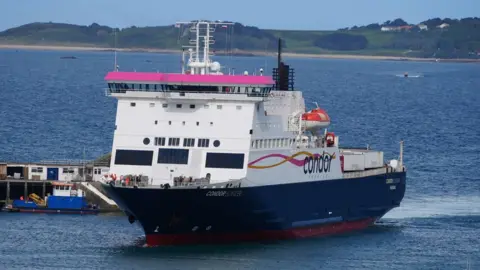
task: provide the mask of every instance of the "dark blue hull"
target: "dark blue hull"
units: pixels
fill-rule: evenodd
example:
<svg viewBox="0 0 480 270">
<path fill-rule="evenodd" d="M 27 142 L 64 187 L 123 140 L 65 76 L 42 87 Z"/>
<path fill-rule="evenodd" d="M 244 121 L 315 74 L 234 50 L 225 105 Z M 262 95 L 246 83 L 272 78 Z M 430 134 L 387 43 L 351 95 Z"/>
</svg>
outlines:
<svg viewBox="0 0 480 270">
<path fill-rule="evenodd" d="M 131 221 L 136 220 L 141 224 L 147 237 L 147 244 L 152 245 L 251 240 L 266 238 L 283 238 L 302 237 L 335 233 L 364 228 L 371 224 L 395 207 L 399 206 L 404 196 L 406 184 L 406 172 L 394 173 L 357 178 L 255 187 L 219 189 L 170 189 L 115 187 L 110 185 L 104 185 L 105 190 L 130 217 Z"/>
</svg>

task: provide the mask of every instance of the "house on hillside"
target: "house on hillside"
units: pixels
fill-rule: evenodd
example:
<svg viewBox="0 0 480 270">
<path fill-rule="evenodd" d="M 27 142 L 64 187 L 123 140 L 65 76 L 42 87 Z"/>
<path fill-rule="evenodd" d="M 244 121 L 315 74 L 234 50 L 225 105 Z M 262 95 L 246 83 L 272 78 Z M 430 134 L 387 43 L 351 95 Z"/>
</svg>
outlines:
<svg viewBox="0 0 480 270">
<path fill-rule="evenodd" d="M 450 25 L 446 23 L 442 23 L 442 24 L 437 26 L 438 28 L 443 29 L 448 28 Z"/>
<path fill-rule="evenodd" d="M 383 26 L 382 28 L 381 26 L 381 31 L 386 32 L 390 31 L 394 31 L 394 28 L 396 27 Z"/>
<path fill-rule="evenodd" d="M 412 29 L 414 27 L 410 25 L 403 25 L 405 26 L 400 26 L 398 27 L 398 31 L 408 31 Z"/>
<path fill-rule="evenodd" d="M 417 26 L 421 31 L 425 31 L 428 30 L 428 26 L 424 24 L 418 24 Z"/>
<path fill-rule="evenodd" d="M 409 25 L 404 25 L 402 26 L 395 27 L 393 26 L 385 26 L 381 27 L 381 31 L 387 32 L 390 31 L 408 31 L 412 29 L 414 27 Z"/>
</svg>

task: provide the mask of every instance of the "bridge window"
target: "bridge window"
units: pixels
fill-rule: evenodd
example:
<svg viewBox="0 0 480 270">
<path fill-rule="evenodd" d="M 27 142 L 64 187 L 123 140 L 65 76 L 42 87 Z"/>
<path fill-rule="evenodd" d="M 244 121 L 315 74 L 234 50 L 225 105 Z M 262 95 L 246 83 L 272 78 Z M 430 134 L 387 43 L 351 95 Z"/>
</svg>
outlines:
<svg viewBox="0 0 480 270">
<path fill-rule="evenodd" d="M 191 104 L 190 107 L 191 109 L 195 109 L 195 105 L 193 104 Z"/>
<path fill-rule="evenodd" d="M 184 138 L 183 145 L 185 147 L 193 147 L 195 144 L 195 139 L 193 138 Z"/>
<path fill-rule="evenodd" d="M 169 138 L 168 143 L 169 146 L 179 146 L 180 140 L 179 138 Z"/>
<path fill-rule="evenodd" d="M 198 145 L 196 146 L 201 147 L 209 147 L 209 139 L 198 139 Z"/>
<path fill-rule="evenodd" d="M 176 104 L 176 108 L 182 108 L 182 104 Z"/>
<path fill-rule="evenodd" d="M 136 103 L 135 102 L 131 102 L 130 105 L 131 107 L 135 107 L 136 105 Z"/>
<path fill-rule="evenodd" d="M 164 108 L 167 108 L 168 106 L 168 104 L 162 104 L 163 109 Z"/>
<path fill-rule="evenodd" d="M 139 150 L 118 150 L 116 151 L 115 160 L 115 164 L 118 165 L 130 165 L 147 166 L 151 166 L 152 164 L 153 155 L 153 151 Z"/>
<path fill-rule="evenodd" d="M 158 158 L 157 162 L 161 164 L 188 164 L 189 149 L 178 149 L 164 148 L 160 148 L 158 152 Z"/>
<path fill-rule="evenodd" d="M 205 167 L 208 168 L 212 168 L 233 169 L 243 169 L 244 165 L 244 154 L 242 153 L 207 153 L 206 158 L 206 162 Z"/>
</svg>

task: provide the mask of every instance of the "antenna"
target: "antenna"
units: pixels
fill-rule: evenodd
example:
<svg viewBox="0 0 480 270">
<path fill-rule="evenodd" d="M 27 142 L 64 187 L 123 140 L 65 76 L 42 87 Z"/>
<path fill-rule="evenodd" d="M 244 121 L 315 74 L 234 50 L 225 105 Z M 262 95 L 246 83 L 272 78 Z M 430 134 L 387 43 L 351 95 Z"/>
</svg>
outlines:
<svg viewBox="0 0 480 270">
<path fill-rule="evenodd" d="M 191 33 L 195 33 L 195 39 L 189 39 L 189 46 L 182 46 L 189 48 L 189 57 L 187 67 L 190 70 L 184 71 L 190 74 L 222 74 L 220 71 L 222 66 L 217 62 L 213 62 L 210 58 L 211 53 L 210 48 L 211 45 L 215 44 L 215 40 L 213 35 L 218 25 L 222 25 L 222 29 L 226 26 L 231 25 L 234 23 L 204 21 L 198 20 L 200 21 L 182 22 L 178 22 L 174 25 L 178 27 L 183 24 L 189 27 Z"/>
<path fill-rule="evenodd" d="M 403 168 L 403 153 L 404 143 L 403 138 L 400 142 L 400 149 L 399 162 L 400 168 Z"/>
<path fill-rule="evenodd" d="M 278 62 L 277 66 L 280 71 L 281 61 L 282 45 L 282 41 L 280 37 L 278 40 L 278 53 L 277 57 Z"/>
<path fill-rule="evenodd" d="M 87 181 L 86 180 L 86 170 L 85 161 L 86 163 L 85 158 L 85 145 L 83 148 L 83 182 Z"/>
<path fill-rule="evenodd" d="M 117 47 L 116 42 L 117 44 L 117 39 L 116 28 L 114 28 L 114 71 L 118 71 L 117 58 Z"/>
<path fill-rule="evenodd" d="M 180 73 L 185 74 L 185 48 L 182 48 L 182 58 L 181 65 L 182 63 L 181 69 L 182 67 L 182 72 Z"/>
</svg>

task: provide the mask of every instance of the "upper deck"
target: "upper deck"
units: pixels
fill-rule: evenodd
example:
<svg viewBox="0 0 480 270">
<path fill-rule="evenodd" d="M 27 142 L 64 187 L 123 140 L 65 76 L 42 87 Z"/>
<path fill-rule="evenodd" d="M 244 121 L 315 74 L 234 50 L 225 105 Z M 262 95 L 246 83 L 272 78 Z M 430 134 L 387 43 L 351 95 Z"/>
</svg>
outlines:
<svg viewBox="0 0 480 270">
<path fill-rule="evenodd" d="M 105 76 L 105 80 L 108 82 L 107 95 L 117 97 L 145 98 L 190 99 L 208 99 L 231 100 L 247 100 L 258 101 L 267 96 L 273 88 L 275 81 L 269 76 L 227 75 L 220 74 L 216 75 L 206 74 L 201 75 L 170 73 L 121 72 L 116 71 L 110 72 Z"/>
<path fill-rule="evenodd" d="M 240 75 L 221 75 L 203 74 L 205 75 L 193 74 L 165 73 L 139 72 L 122 72 L 114 71 L 109 73 L 105 76 L 105 80 L 110 83 L 128 83 L 149 84 L 172 85 L 218 86 L 239 86 L 264 87 L 271 86 L 275 84 L 274 80 L 270 76 Z"/>
</svg>

